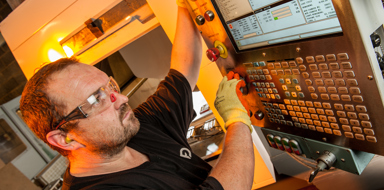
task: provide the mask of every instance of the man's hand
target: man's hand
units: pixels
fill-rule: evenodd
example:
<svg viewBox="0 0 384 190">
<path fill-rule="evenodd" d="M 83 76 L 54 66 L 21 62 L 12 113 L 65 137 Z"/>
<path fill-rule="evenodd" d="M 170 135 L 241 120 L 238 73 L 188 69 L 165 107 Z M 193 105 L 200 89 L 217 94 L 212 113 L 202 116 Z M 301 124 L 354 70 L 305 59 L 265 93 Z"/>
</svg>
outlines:
<svg viewBox="0 0 384 190">
<path fill-rule="evenodd" d="M 239 74 L 230 71 L 223 79 L 220 84 L 216 96 L 215 102 L 214 104 L 220 115 L 223 119 L 225 123 L 225 128 L 232 124 L 236 122 L 241 122 L 246 124 L 249 128 L 252 133 L 253 128 L 251 124 L 249 108 L 247 102 L 243 98 L 241 93 L 240 88 L 246 87 L 245 81 L 240 80 Z"/>
</svg>

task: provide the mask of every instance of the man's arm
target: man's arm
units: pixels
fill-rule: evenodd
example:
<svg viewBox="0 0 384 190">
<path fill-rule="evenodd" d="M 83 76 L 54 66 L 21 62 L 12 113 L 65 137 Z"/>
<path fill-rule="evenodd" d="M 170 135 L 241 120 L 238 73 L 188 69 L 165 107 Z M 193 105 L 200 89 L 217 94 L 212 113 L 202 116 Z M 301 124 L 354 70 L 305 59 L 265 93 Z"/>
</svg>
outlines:
<svg viewBox="0 0 384 190">
<path fill-rule="evenodd" d="M 178 7 L 178 14 L 176 31 L 175 38 L 173 45 L 171 59 L 171 69 L 175 69 L 184 75 L 188 81 L 190 85 L 192 90 L 193 90 L 197 82 L 199 74 L 202 52 L 201 45 L 201 38 L 199 32 L 193 22 L 186 8 Z"/>
<path fill-rule="evenodd" d="M 253 145 L 251 136 L 249 128 L 245 124 L 240 122 L 236 122 L 227 127 L 227 132 L 225 138 L 224 147 L 220 157 L 216 165 L 212 170 L 210 175 L 218 180 L 224 189 L 251 189 L 252 187 L 254 171 L 254 160 Z"/>
</svg>

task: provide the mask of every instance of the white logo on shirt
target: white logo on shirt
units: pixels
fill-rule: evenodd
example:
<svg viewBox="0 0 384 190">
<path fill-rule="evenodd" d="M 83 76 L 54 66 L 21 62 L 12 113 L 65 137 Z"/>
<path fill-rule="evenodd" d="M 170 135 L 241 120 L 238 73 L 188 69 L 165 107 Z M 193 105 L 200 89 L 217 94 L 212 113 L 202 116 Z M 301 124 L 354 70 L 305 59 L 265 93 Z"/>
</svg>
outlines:
<svg viewBox="0 0 384 190">
<path fill-rule="evenodd" d="M 192 155 L 190 150 L 186 148 L 181 148 L 180 151 L 180 156 L 188 159 L 191 159 Z"/>
</svg>

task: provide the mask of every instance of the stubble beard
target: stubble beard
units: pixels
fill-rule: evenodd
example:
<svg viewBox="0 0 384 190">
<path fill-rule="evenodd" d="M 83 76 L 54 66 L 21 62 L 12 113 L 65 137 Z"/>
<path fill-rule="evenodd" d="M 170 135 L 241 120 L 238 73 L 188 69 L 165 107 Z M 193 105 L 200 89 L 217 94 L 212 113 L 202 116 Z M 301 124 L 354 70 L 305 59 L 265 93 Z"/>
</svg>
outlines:
<svg viewBox="0 0 384 190">
<path fill-rule="evenodd" d="M 96 143 L 98 148 L 97 147 L 96 153 L 106 158 L 110 158 L 118 154 L 123 151 L 127 144 L 138 132 L 140 128 L 140 124 L 138 119 L 135 117 L 133 112 L 130 113 L 129 117 L 126 121 L 126 124 L 124 124 L 124 117 L 126 113 L 132 110 L 128 104 L 127 102 L 120 107 L 119 114 L 119 118 L 121 126 L 113 127 L 114 128 L 119 128 L 117 129 L 113 129 L 109 132 L 106 133 L 111 136 L 112 136 L 112 139 L 106 142 L 104 141 Z"/>
</svg>

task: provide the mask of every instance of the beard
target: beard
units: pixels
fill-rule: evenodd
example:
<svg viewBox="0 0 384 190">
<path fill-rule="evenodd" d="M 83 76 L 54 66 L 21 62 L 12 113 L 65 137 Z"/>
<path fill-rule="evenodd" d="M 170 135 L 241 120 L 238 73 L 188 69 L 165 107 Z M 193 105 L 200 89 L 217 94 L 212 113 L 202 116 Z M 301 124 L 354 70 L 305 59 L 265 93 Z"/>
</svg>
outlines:
<svg viewBox="0 0 384 190">
<path fill-rule="evenodd" d="M 140 128 L 140 124 L 139 120 L 135 117 L 133 112 L 131 112 L 125 123 L 124 121 L 124 117 L 126 113 L 132 110 L 128 104 L 129 103 L 124 103 L 126 104 L 122 104 L 119 110 L 119 114 L 120 126 L 112 126 L 107 128 L 110 130 L 106 130 L 96 135 L 102 138 L 94 139 L 96 138 L 92 138 L 91 143 L 93 147 L 91 151 L 102 157 L 106 158 L 110 158 L 119 153 L 123 151 L 127 144 L 132 138 L 132 137 L 136 135 Z"/>
</svg>

